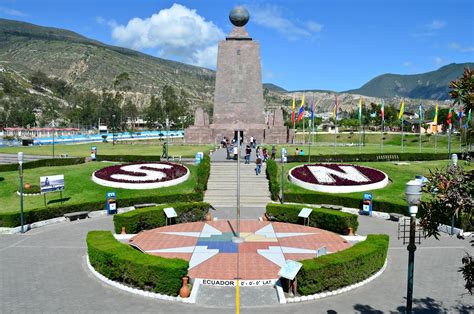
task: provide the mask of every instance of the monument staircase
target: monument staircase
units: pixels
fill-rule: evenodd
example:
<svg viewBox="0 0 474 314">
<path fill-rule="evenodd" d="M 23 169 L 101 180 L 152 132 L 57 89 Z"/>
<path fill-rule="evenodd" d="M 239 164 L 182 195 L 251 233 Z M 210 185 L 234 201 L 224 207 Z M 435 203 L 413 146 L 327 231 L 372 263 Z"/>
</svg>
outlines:
<svg viewBox="0 0 474 314">
<path fill-rule="evenodd" d="M 226 149 L 218 149 L 211 157 L 211 170 L 207 190 L 205 194 L 204 201 L 209 203 L 217 210 L 212 214 L 219 219 L 236 219 L 237 193 L 237 162 L 226 160 Z M 268 181 L 266 178 L 265 169 L 266 165 L 263 164 L 261 173 L 257 176 L 255 173 L 255 150 L 253 150 L 250 164 L 245 164 L 242 158 L 240 162 L 240 193 L 241 219 L 257 219 L 265 213 L 265 207 L 267 203 L 271 202 Z"/>
</svg>

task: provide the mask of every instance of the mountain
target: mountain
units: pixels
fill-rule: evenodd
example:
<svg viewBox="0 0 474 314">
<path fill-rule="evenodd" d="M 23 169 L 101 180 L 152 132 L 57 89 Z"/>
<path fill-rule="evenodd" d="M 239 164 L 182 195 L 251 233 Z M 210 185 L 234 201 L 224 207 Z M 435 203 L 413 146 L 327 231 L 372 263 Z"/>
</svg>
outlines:
<svg viewBox="0 0 474 314">
<path fill-rule="evenodd" d="M 388 98 L 399 96 L 400 97 L 428 99 L 436 99 L 445 100 L 450 99 L 449 94 L 449 83 L 462 75 L 464 68 L 468 66 L 474 69 L 474 63 L 463 63 L 459 64 L 453 63 L 442 67 L 437 70 L 425 73 L 412 75 L 384 74 L 376 77 L 368 82 L 358 89 L 345 91 L 345 93 L 358 94 L 368 96 Z"/>
<path fill-rule="evenodd" d="M 40 70 L 49 76 L 62 79 L 76 88 L 100 92 L 104 89 L 113 92 L 113 81 L 122 73 L 128 73 L 130 87 L 127 96 L 135 100 L 143 105 L 147 103 L 150 95 L 159 93 L 165 84 L 184 89 L 196 102 L 208 105 L 212 103 L 215 78 L 215 72 L 208 69 L 154 57 L 132 50 L 108 45 L 92 40 L 73 32 L 61 29 L 40 26 L 12 20 L 0 19 L 0 67 L 7 71 L 14 72 L 23 77 L 28 77 L 35 71 Z"/>
<path fill-rule="evenodd" d="M 281 87 L 271 83 L 263 83 L 263 89 L 267 89 L 272 92 L 286 93 L 287 91 L 287 90 Z"/>
</svg>

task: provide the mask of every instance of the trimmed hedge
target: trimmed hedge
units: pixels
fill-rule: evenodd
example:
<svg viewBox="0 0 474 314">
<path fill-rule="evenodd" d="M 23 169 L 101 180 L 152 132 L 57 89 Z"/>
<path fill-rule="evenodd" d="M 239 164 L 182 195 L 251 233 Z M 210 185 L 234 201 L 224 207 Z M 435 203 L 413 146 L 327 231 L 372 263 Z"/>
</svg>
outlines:
<svg viewBox="0 0 474 314">
<path fill-rule="evenodd" d="M 302 261 L 303 265 L 297 276 L 297 286 L 298 292 L 302 295 L 309 295 L 325 291 L 330 291 L 360 282 L 371 276 L 382 268 L 386 260 L 389 241 L 389 235 L 368 235 L 366 240 L 358 243 L 348 249 L 316 258 Z"/>
<path fill-rule="evenodd" d="M 142 208 L 122 214 L 114 215 L 114 225 L 116 233 L 120 233 L 122 228 L 125 227 L 126 232 L 130 234 L 133 233 L 137 233 L 141 231 L 161 227 L 166 225 L 166 217 L 162 208 L 173 207 L 178 215 L 176 219 L 176 223 L 181 223 L 199 221 L 203 221 L 210 207 L 210 204 L 203 202 L 189 202 L 187 203 L 180 203 L 164 204 L 152 207 Z"/>
<path fill-rule="evenodd" d="M 276 202 L 279 198 L 280 188 L 280 182 L 278 178 L 278 170 L 277 165 L 275 161 L 271 159 L 268 159 L 266 165 L 266 174 L 267 178 L 269 181 L 269 187 L 271 195 L 271 199 Z"/>
<path fill-rule="evenodd" d="M 41 167 L 66 166 L 71 165 L 81 164 L 85 163 L 85 157 L 75 157 L 73 158 L 65 158 L 45 159 L 41 159 L 33 161 L 23 163 L 23 169 L 31 169 Z M 6 164 L 0 165 L 0 172 L 15 171 L 19 169 L 19 163 L 13 164 Z"/>
<path fill-rule="evenodd" d="M 210 162 L 211 164 L 210 158 L 206 153 L 197 168 L 197 184 L 194 190 L 197 192 L 202 194 L 202 199 L 204 196 L 204 191 L 207 190 L 207 185 L 210 174 Z"/>
<path fill-rule="evenodd" d="M 286 202 L 290 202 L 308 204 L 326 204 L 339 205 L 347 207 L 362 209 L 362 198 L 358 198 L 349 196 L 345 196 L 342 194 L 316 193 L 300 193 L 285 193 L 284 198 Z M 398 204 L 385 201 L 373 201 L 373 211 L 378 211 L 382 212 L 393 213 L 406 214 L 407 210 L 406 205 Z"/>
<path fill-rule="evenodd" d="M 43 207 L 30 210 L 24 212 L 25 225 L 35 222 L 62 216 L 67 213 L 82 211 L 93 211 L 105 209 L 105 201 L 95 201 L 78 204 L 50 206 L 51 207 Z M 184 202 L 196 202 L 202 200 L 202 193 L 192 192 L 194 193 L 181 194 L 159 195 L 154 195 L 122 199 L 117 200 L 119 208 L 120 207 L 132 206 L 136 204 L 151 203 L 171 203 L 179 201 Z M 14 212 L 0 212 L 0 227 L 14 227 L 20 225 L 20 214 L 19 210 Z"/>
<path fill-rule="evenodd" d="M 87 235 L 87 243 L 89 259 L 91 264 L 95 270 L 111 280 L 116 281 L 145 290 L 167 295 L 174 296 L 178 295 L 182 280 L 182 277 L 187 275 L 187 270 L 189 266 L 188 262 L 180 259 L 168 259 L 143 253 L 125 244 L 121 243 L 115 239 L 110 231 L 90 231 Z"/>
<path fill-rule="evenodd" d="M 329 155 L 311 155 L 311 163 L 322 162 L 352 162 L 359 161 L 363 162 L 376 161 L 419 161 L 438 160 L 442 160 L 449 159 L 447 153 L 391 153 L 384 154 L 376 153 L 369 154 L 351 154 Z M 290 155 L 287 156 L 288 162 L 308 162 L 308 156 L 296 156 Z M 457 156 L 462 156 L 459 152 Z"/>
<path fill-rule="evenodd" d="M 351 227 L 354 232 L 358 229 L 358 216 L 353 214 L 343 212 L 335 210 L 325 209 L 321 208 L 307 207 L 313 209 L 309 221 L 310 226 L 315 227 L 345 235 L 348 234 L 348 228 Z M 303 219 L 297 216 L 303 207 L 302 205 L 285 205 L 269 203 L 266 207 L 266 213 L 271 216 L 275 217 L 277 221 L 297 224 L 299 220 Z"/>
<path fill-rule="evenodd" d="M 97 155 L 96 158 L 97 161 L 105 161 L 126 162 L 145 162 L 160 161 L 161 157 L 159 156 L 151 156 L 131 155 Z"/>
</svg>

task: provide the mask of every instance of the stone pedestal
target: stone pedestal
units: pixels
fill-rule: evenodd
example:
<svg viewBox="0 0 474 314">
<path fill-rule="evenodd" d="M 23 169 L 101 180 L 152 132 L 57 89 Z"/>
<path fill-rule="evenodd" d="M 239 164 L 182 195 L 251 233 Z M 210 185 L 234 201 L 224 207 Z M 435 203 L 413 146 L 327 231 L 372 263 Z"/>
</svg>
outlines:
<svg viewBox="0 0 474 314">
<path fill-rule="evenodd" d="M 184 135 L 186 144 L 204 144 L 213 143 L 212 131 L 209 127 L 209 115 L 201 108 L 197 108 L 195 112 L 195 118 L 194 125 L 186 129 Z"/>
</svg>

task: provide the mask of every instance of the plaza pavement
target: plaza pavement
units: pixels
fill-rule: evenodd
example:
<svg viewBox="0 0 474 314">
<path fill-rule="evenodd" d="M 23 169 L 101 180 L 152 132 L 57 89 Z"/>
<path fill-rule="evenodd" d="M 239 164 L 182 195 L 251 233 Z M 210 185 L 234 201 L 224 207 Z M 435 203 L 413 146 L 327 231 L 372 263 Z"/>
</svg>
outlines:
<svg viewBox="0 0 474 314">
<path fill-rule="evenodd" d="M 25 234 L 0 235 L 0 313 L 189 313 L 234 313 L 232 293 L 227 292 L 227 297 L 220 300 L 215 306 L 193 305 L 150 299 L 129 294 L 106 285 L 91 275 L 85 264 L 86 246 L 85 240 L 88 230 L 113 230 L 112 217 L 102 217 L 72 222 L 65 222 L 29 231 Z M 384 273 L 375 280 L 362 287 L 344 294 L 315 301 L 293 304 L 264 306 L 257 309 L 254 305 L 269 291 L 262 291 L 261 295 L 254 290 L 242 291 L 243 301 L 242 313 L 398 313 L 403 311 L 405 303 L 407 268 L 407 251 L 401 240 L 397 240 L 397 223 L 361 216 L 358 233 L 364 235 L 370 233 L 387 233 L 391 236 L 388 266 Z M 448 235 L 443 235 L 440 241 L 433 239 L 424 240 L 416 251 L 415 264 L 414 308 L 420 313 L 473 313 L 474 297 L 469 295 L 463 288 L 464 282 L 461 275 L 457 270 L 465 251 L 473 251 L 469 244 L 469 239 L 459 240 Z M 211 290 L 207 296 L 201 300 L 217 298 L 222 296 L 218 290 Z"/>
</svg>

